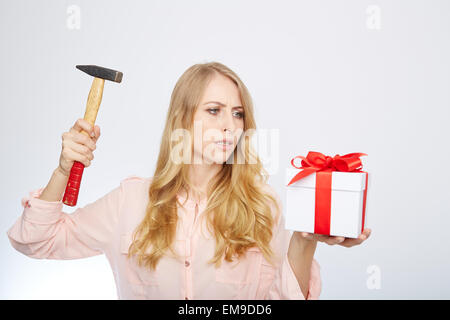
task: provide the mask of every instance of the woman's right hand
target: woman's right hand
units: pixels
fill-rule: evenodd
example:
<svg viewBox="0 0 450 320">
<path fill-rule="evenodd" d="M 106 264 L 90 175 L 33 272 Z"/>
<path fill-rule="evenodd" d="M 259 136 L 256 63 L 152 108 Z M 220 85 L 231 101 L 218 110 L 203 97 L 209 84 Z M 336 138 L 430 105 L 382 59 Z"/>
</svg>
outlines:
<svg viewBox="0 0 450 320">
<path fill-rule="evenodd" d="M 68 177 L 72 168 L 74 161 L 77 161 L 83 163 L 85 167 L 89 167 L 94 157 L 93 152 L 96 148 L 96 143 L 100 135 L 100 128 L 96 124 L 94 127 L 84 119 L 80 118 L 75 123 L 73 127 L 69 131 L 62 134 L 62 149 L 60 157 L 58 170 Z M 88 137 L 82 133 L 82 129 L 92 136 Z"/>
</svg>

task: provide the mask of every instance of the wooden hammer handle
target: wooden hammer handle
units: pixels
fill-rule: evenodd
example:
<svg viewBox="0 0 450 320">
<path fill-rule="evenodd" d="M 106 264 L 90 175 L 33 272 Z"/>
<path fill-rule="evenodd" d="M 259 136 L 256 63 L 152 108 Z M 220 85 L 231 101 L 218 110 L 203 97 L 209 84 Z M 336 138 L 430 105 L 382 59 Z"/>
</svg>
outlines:
<svg viewBox="0 0 450 320">
<path fill-rule="evenodd" d="M 75 160 L 71 169 L 70 174 L 63 199 L 63 203 L 69 206 L 75 206 L 77 203 L 78 196 L 82 178 L 83 172 L 85 167 L 83 163 L 76 161 Z M 94 77 L 92 85 L 88 97 L 84 119 L 88 122 L 94 127 L 98 111 L 101 103 L 104 85 L 105 80 L 100 78 Z M 82 129 L 81 133 L 89 137 L 91 136 Z"/>
</svg>

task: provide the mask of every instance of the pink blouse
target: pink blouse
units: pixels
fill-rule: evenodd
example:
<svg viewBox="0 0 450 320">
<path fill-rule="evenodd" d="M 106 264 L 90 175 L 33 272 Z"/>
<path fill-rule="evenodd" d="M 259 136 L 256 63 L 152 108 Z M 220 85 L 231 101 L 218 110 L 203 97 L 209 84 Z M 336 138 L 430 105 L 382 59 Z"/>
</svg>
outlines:
<svg viewBox="0 0 450 320">
<path fill-rule="evenodd" d="M 179 200 L 183 205 L 178 205 L 178 222 L 175 249 L 181 258 L 174 257 L 167 253 L 159 262 L 155 271 L 145 269 L 126 257 L 132 238 L 132 233 L 144 216 L 148 197 L 147 193 L 151 178 L 132 176 L 121 181 L 119 186 L 94 202 L 76 210 L 70 214 L 63 212 L 63 201 L 52 202 L 38 199 L 44 188 L 31 191 L 28 196 L 22 199 L 23 213 L 7 232 L 10 242 L 15 249 L 32 258 L 43 259 L 75 259 L 105 254 L 111 266 L 115 280 L 119 299 L 305 299 L 288 261 L 287 252 L 290 239 L 290 231 L 284 229 L 284 219 L 283 214 L 276 224 L 271 244 L 274 252 L 278 254 L 276 267 L 272 266 L 263 256 L 259 248 L 251 248 L 240 261 L 227 262 L 223 260 L 220 268 L 215 269 L 213 264 L 206 263 L 214 254 L 215 240 L 206 227 L 206 219 L 201 219 L 206 203 L 206 199 L 198 203 L 178 195 Z M 308 299 L 318 299 L 321 291 L 320 265 L 313 259 L 310 276 Z M 272 187 L 267 184 L 267 188 L 274 195 L 281 206 L 281 201 Z"/>
</svg>

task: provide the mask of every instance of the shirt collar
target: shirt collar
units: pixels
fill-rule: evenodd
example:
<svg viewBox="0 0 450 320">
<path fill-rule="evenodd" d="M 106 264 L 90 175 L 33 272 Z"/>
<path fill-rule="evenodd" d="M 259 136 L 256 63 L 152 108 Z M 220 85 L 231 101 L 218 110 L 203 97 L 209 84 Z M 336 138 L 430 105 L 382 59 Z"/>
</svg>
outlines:
<svg viewBox="0 0 450 320">
<path fill-rule="evenodd" d="M 197 203 L 199 207 L 203 207 L 206 206 L 207 202 L 207 199 L 205 198 L 198 202 L 194 201 L 196 200 L 186 199 L 186 197 L 180 194 L 178 194 L 177 197 L 182 205 L 185 207 L 191 208 L 195 208 L 195 207 Z"/>
</svg>

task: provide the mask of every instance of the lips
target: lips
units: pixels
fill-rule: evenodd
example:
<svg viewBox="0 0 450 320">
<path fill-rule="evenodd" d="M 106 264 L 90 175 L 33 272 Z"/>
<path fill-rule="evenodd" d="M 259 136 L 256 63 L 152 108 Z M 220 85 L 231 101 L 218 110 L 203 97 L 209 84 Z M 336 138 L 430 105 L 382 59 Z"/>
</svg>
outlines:
<svg viewBox="0 0 450 320">
<path fill-rule="evenodd" d="M 233 143 L 233 140 L 230 140 L 225 139 L 221 140 L 215 141 L 216 144 L 225 145 L 233 145 L 234 141 Z"/>
<path fill-rule="evenodd" d="M 234 147 L 234 141 L 229 139 L 222 139 L 224 140 L 219 140 L 214 143 L 222 150 L 225 151 L 232 150 Z"/>
</svg>

